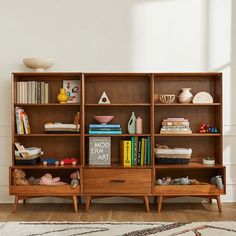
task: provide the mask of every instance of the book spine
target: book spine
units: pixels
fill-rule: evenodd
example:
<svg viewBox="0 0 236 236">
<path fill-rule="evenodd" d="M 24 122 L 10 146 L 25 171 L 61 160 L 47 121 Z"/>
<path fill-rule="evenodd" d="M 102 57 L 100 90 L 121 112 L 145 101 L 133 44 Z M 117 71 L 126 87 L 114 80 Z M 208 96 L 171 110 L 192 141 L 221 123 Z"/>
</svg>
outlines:
<svg viewBox="0 0 236 236">
<path fill-rule="evenodd" d="M 138 139 L 138 150 L 137 161 L 137 165 L 139 165 L 140 167 L 141 161 L 141 139 Z"/>
<path fill-rule="evenodd" d="M 144 142 L 144 165 L 147 165 L 147 140 L 145 137 Z"/>
<path fill-rule="evenodd" d="M 30 134 L 31 133 L 29 123 L 28 117 L 26 113 L 24 112 L 22 112 L 23 125 L 24 125 L 25 134 Z"/>
<path fill-rule="evenodd" d="M 126 141 L 126 148 L 127 156 L 126 165 L 124 166 L 131 166 L 132 165 L 131 162 L 131 150 L 132 146 L 131 145 L 131 141 Z"/>
<path fill-rule="evenodd" d="M 24 94 L 22 93 L 24 93 L 23 89 L 24 91 L 24 86 L 23 82 L 20 82 L 20 103 L 24 103 Z"/>
<path fill-rule="evenodd" d="M 45 98 L 44 103 L 47 104 L 49 103 L 49 84 L 47 83 L 45 83 L 45 90 L 44 88 L 45 92 Z"/>
<path fill-rule="evenodd" d="M 138 149 L 138 137 L 134 137 L 134 164 L 136 167 L 137 163 Z"/>
<path fill-rule="evenodd" d="M 37 82 L 37 104 L 40 104 L 41 102 L 41 86 L 40 82 Z"/>
<path fill-rule="evenodd" d="M 42 104 L 44 104 L 45 96 L 45 82 L 41 82 L 41 84 L 39 85 L 41 85 L 40 89 L 41 93 L 40 96 L 41 94 L 41 99 L 40 100 Z"/>
<path fill-rule="evenodd" d="M 143 166 L 144 164 L 144 153 L 145 149 L 144 151 L 145 146 L 144 142 L 144 138 L 142 138 L 141 141 L 141 161 L 140 165 Z"/>
<path fill-rule="evenodd" d="M 121 128 L 90 128 L 90 131 L 121 131 Z"/>
<path fill-rule="evenodd" d="M 90 123 L 89 128 L 120 128 L 120 124 L 105 124 L 107 125 L 99 124 L 91 124 Z"/>
<path fill-rule="evenodd" d="M 16 82 L 16 102 L 19 103 L 20 103 L 20 82 Z"/>
<path fill-rule="evenodd" d="M 120 131 L 89 131 L 89 134 L 122 134 L 122 132 Z"/>
<path fill-rule="evenodd" d="M 27 93 L 28 95 L 27 88 L 27 82 L 23 82 L 24 84 L 24 103 L 27 103 Z"/>
<path fill-rule="evenodd" d="M 134 166 L 134 151 L 135 141 L 134 137 L 131 137 L 131 166 Z"/>
<path fill-rule="evenodd" d="M 16 132 L 17 134 L 21 134 L 21 130 L 20 119 L 20 114 L 19 107 L 17 107 L 15 108 L 15 112 L 16 126 Z"/>
<path fill-rule="evenodd" d="M 35 102 L 35 96 L 34 94 L 35 90 L 34 92 L 35 88 L 34 85 L 35 87 L 35 81 L 31 81 L 31 103 L 34 104 Z"/>
<path fill-rule="evenodd" d="M 150 137 L 147 137 L 147 165 L 150 166 L 151 164 L 151 141 Z"/>
<path fill-rule="evenodd" d="M 28 81 L 27 84 L 27 103 L 31 103 L 31 90 L 30 85 L 31 87 L 31 81 Z"/>
</svg>

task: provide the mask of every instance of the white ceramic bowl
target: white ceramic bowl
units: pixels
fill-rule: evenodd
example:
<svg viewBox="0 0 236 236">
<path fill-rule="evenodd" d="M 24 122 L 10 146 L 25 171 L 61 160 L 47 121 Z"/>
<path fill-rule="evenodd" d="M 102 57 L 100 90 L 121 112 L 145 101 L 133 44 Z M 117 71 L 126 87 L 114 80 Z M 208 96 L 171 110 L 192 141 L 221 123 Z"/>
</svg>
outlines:
<svg viewBox="0 0 236 236">
<path fill-rule="evenodd" d="M 49 68 L 53 66 L 54 64 L 54 59 L 52 58 L 24 58 L 23 61 L 24 65 L 29 68 L 32 69 L 34 69 L 36 71 L 44 71 L 44 70 Z"/>
</svg>

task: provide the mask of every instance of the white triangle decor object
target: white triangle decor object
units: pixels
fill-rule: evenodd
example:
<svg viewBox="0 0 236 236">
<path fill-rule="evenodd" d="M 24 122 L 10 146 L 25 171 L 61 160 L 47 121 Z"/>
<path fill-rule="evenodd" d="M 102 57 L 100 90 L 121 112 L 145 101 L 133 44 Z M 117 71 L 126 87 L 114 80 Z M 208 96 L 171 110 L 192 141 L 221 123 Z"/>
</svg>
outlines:
<svg viewBox="0 0 236 236">
<path fill-rule="evenodd" d="M 110 104 L 111 103 L 106 93 L 105 94 L 105 90 L 102 94 L 102 96 L 101 96 L 99 101 L 98 104 Z"/>
</svg>

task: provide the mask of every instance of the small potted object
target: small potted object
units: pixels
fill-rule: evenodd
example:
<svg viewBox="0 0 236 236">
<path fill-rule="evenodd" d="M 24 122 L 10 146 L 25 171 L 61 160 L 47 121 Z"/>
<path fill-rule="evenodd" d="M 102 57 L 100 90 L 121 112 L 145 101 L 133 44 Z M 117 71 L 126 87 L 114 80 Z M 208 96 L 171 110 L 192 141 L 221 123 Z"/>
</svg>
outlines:
<svg viewBox="0 0 236 236">
<path fill-rule="evenodd" d="M 60 163 L 60 165 L 63 165 L 61 166 L 66 165 L 76 165 L 78 161 L 77 160 L 76 158 L 69 158 L 62 160 Z"/>
<path fill-rule="evenodd" d="M 215 159 L 211 157 L 207 157 L 203 159 L 203 164 L 206 165 L 215 165 Z"/>
<path fill-rule="evenodd" d="M 59 165 L 59 161 L 53 158 L 44 158 L 42 162 L 44 166 L 45 164 L 45 166 L 48 165 L 57 165 L 55 166 Z"/>
</svg>

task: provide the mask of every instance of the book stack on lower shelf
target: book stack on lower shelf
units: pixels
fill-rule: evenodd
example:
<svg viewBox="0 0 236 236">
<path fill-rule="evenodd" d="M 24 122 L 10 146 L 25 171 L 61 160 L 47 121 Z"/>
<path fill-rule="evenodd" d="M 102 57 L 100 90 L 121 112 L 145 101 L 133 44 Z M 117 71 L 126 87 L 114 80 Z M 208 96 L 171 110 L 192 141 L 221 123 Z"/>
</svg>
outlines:
<svg viewBox="0 0 236 236">
<path fill-rule="evenodd" d="M 188 120 L 189 119 L 179 118 L 167 118 L 162 121 L 162 127 L 160 133 L 163 134 L 191 134 L 192 132 L 190 128 L 190 124 Z"/>
<path fill-rule="evenodd" d="M 16 96 L 17 103 L 34 104 L 44 104 L 49 102 L 49 87 L 48 83 L 36 81 L 29 81 L 27 82 L 18 82 L 16 83 L 17 93 L 17 98 Z"/>
<path fill-rule="evenodd" d="M 144 138 L 135 137 L 131 137 L 131 140 L 121 140 L 120 143 L 120 156 L 122 164 L 126 167 L 137 166 L 150 166 L 151 164 L 151 142 L 150 137 Z"/>
<path fill-rule="evenodd" d="M 30 134 L 31 132 L 29 124 L 29 122 L 27 114 L 22 107 L 16 107 L 15 110 L 16 127 L 16 129 L 17 134 Z"/>
<path fill-rule="evenodd" d="M 89 134 L 122 134 L 122 132 L 120 124 L 90 124 L 89 127 Z"/>
</svg>

